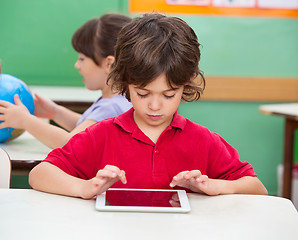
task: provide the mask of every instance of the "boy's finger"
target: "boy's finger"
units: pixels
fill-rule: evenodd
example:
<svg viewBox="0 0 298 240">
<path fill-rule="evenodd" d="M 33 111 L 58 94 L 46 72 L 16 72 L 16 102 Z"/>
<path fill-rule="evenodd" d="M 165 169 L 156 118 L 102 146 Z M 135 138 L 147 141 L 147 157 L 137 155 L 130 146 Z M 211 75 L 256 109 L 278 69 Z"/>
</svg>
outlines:
<svg viewBox="0 0 298 240">
<path fill-rule="evenodd" d="M 122 183 L 125 184 L 127 183 L 127 179 L 126 178 L 125 173 L 124 171 L 119 169 L 118 167 L 111 165 L 106 165 L 104 169 L 105 170 L 110 171 L 116 174 L 116 176 L 118 176 Z M 114 178 L 114 175 L 113 176 Z"/>
<path fill-rule="evenodd" d="M 108 170 L 114 172 L 118 175 L 119 175 L 121 171 L 120 170 L 118 167 L 111 165 L 106 165 L 104 168 L 104 170 Z"/>
<path fill-rule="evenodd" d="M 196 170 L 191 170 L 193 171 L 189 171 L 184 177 L 187 179 L 200 177 L 202 175 L 201 172 L 202 171 Z"/>
<path fill-rule="evenodd" d="M 121 169 L 119 176 L 118 174 L 119 178 L 123 184 L 126 184 L 127 182 L 126 175 L 125 177 L 125 172 L 122 170 Z"/>
<path fill-rule="evenodd" d="M 189 171 L 184 171 L 179 173 L 175 176 L 174 176 L 170 184 L 170 187 L 172 187 L 176 186 L 178 182 L 182 180 L 184 177 Z"/>
<path fill-rule="evenodd" d="M 179 173 L 174 177 L 172 178 L 178 181 L 184 178 L 185 176 L 186 175 L 190 172 L 188 171 L 184 171 Z"/>
<path fill-rule="evenodd" d="M 175 187 L 176 186 L 178 181 L 179 181 L 177 176 L 174 176 L 170 184 L 170 187 Z"/>
<path fill-rule="evenodd" d="M 117 173 L 115 173 L 115 172 L 103 169 L 101 170 L 99 170 L 96 175 L 96 177 L 104 177 L 113 178 L 117 177 Z"/>
<path fill-rule="evenodd" d="M 105 168 L 103 169 L 98 171 L 96 177 L 103 178 L 103 177 L 106 178 L 111 178 L 116 179 L 118 177 L 124 185 L 125 184 L 127 183 L 126 175 L 125 177 L 125 172 L 122 170 L 121 172 L 118 168 L 119 171 L 119 173 L 117 173 L 118 171 L 115 172 L 110 170 L 116 170 L 118 169 L 111 168 L 109 169 Z"/>
<path fill-rule="evenodd" d="M 196 182 L 200 183 L 204 183 L 203 182 L 207 181 L 208 177 L 207 175 L 201 175 L 200 177 L 196 178 Z"/>
</svg>

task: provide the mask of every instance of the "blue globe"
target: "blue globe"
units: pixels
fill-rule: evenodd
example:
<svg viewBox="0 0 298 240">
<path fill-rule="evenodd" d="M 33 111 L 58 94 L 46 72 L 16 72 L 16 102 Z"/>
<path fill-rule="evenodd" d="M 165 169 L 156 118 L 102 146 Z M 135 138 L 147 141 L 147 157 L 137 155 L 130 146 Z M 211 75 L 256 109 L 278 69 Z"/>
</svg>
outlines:
<svg viewBox="0 0 298 240">
<path fill-rule="evenodd" d="M 34 102 L 33 97 L 27 85 L 21 80 L 13 76 L 6 74 L 0 74 L 0 100 L 4 100 L 10 102 L 10 103 L 14 103 L 14 94 L 18 94 L 22 102 L 27 108 L 32 115 L 34 112 Z M 17 137 L 22 134 L 25 130 L 10 128 L 3 128 L 5 129 L 0 129 L 0 142 L 4 142 L 9 141 Z"/>
</svg>

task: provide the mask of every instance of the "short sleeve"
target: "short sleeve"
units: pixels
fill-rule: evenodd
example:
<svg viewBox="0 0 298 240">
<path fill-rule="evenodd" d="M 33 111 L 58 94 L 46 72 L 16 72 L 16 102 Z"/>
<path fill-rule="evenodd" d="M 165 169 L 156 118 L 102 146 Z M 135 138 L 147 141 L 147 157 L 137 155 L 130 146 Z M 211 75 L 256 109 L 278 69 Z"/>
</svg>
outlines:
<svg viewBox="0 0 298 240">
<path fill-rule="evenodd" d="M 68 174 L 76 177 L 84 179 L 88 179 L 92 178 L 96 175 L 97 169 L 96 164 L 97 166 L 96 160 L 98 155 L 101 150 L 99 146 L 103 146 L 104 137 L 100 135 L 96 140 L 96 147 L 95 142 L 91 132 L 95 128 L 101 128 L 101 126 L 93 126 L 75 135 L 71 138 L 67 144 L 60 148 L 55 149 L 49 153 L 47 157 L 44 161 L 49 162 L 56 166 Z"/>
<path fill-rule="evenodd" d="M 245 161 L 240 161 L 238 151 L 230 145 L 221 137 L 215 133 L 211 133 L 212 136 L 210 152 L 210 160 L 208 168 L 210 171 L 208 174 L 209 177 L 219 179 L 231 180 L 235 180 L 245 176 L 257 176 L 254 171 L 252 165 Z"/>
</svg>

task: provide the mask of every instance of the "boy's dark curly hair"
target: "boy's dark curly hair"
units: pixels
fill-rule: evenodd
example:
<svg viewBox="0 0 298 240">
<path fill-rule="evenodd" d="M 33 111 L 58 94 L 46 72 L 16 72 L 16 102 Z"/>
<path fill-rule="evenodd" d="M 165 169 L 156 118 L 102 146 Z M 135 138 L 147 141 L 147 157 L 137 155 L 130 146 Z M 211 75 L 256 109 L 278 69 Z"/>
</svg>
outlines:
<svg viewBox="0 0 298 240">
<path fill-rule="evenodd" d="M 162 74 L 165 74 L 170 87 L 179 86 L 184 86 L 184 90 L 182 99 L 186 101 L 193 101 L 199 99 L 205 87 L 205 79 L 198 66 L 201 54 L 196 34 L 190 26 L 182 20 L 176 17 L 169 17 L 156 13 L 142 15 L 134 19 L 129 23 L 123 27 L 118 36 L 115 51 L 115 61 L 112 66 L 108 81 L 112 83 L 113 89 L 125 95 L 130 100 L 128 85 L 131 84 L 143 87 L 155 79 Z M 199 74 L 200 78 L 196 78 Z"/>
</svg>

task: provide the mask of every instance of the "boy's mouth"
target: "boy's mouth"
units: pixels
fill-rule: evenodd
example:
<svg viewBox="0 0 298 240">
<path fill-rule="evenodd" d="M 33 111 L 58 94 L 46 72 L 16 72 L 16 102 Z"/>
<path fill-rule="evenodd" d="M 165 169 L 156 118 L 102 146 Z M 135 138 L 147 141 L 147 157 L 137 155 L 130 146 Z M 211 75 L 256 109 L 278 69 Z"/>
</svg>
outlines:
<svg viewBox="0 0 298 240">
<path fill-rule="evenodd" d="M 157 120 L 161 118 L 163 116 L 161 115 L 156 115 L 148 114 L 148 117 L 152 120 Z"/>
</svg>

